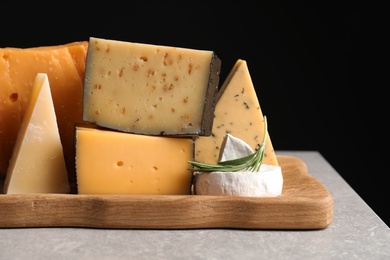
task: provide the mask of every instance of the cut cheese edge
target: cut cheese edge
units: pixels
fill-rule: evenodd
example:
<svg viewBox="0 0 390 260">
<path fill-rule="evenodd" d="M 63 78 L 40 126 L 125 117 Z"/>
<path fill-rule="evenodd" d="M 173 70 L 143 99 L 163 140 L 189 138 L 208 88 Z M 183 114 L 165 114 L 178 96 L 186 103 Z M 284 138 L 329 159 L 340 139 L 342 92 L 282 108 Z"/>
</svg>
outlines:
<svg viewBox="0 0 390 260">
<path fill-rule="evenodd" d="M 133 134 L 99 128 L 92 125 L 88 126 L 77 125 L 76 130 L 76 169 L 78 194 L 121 194 L 144 195 L 191 195 L 192 173 L 189 169 L 188 161 L 193 159 L 193 138 L 181 137 L 164 137 Z"/>
<path fill-rule="evenodd" d="M 237 61 L 224 82 L 218 94 L 217 101 L 214 113 L 214 119 L 212 131 L 212 135 L 207 137 L 201 136 L 195 140 L 195 160 L 201 162 L 216 164 L 218 161 L 222 143 L 226 133 L 229 133 L 245 142 L 255 151 L 260 145 L 264 135 L 264 117 L 260 105 L 248 68 L 246 61 L 239 59 Z M 277 166 L 278 162 L 271 140 L 270 136 L 267 131 L 266 140 L 266 148 L 263 163 Z"/>
<path fill-rule="evenodd" d="M 263 197 L 275 197 L 282 194 L 283 184 L 283 179 L 282 170 L 280 166 L 261 164 L 259 172 L 254 172 L 243 170 L 235 172 L 205 172 L 197 173 L 195 177 L 194 189 L 196 195 L 232 196 Z M 248 145 L 240 139 L 226 133 L 223 143 L 220 157 L 222 161 L 232 160 L 246 156 L 254 152 Z"/>
<path fill-rule="evenodd" d="M 213 51 L 200 50 L 120 41 L 91 37 L 87 55 L 84 86 L 83 113 L 84 120 L 110 129 L 139 134 L 156 135 L 202 135 L 209 136 L 211 132 L 216 95 L 217 95 L 221 62 Z"/>
<path fill-rule="evenodd" d="M 43 73 L 38 73 L 35 78 L 29 101 L 21 125 L 5 179 L 4 188 L 4 194 L 45 193 L 69 193 L 70 189 L 62 144 L 60 138 L 59 131 L 47 74 Z"/>
</svg>

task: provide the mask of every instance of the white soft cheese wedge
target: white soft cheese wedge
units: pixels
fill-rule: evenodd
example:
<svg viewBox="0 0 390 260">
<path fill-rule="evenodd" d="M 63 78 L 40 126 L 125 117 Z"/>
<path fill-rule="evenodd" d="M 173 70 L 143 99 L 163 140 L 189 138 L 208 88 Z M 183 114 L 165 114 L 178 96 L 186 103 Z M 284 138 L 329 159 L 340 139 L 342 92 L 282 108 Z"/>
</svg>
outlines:
<svg viewBox="0 0 390 260">
<path fill-rule="evenodd" d="M 50 87 L 47 73 L 38 73 L 34 82 L 26 112 L 23 118 L 6 176 L 4 186 L 4 194 L 49 193 L 69 193 L 70 189 L 62 146 Z"/>
<path fill-rule="evenodd" d="M 282 194 L 283 182 L 283 177 L 281 167 L 272 165 L 262 164 L 259 172 L 242 171 L 236 172 L 204 172 L 196 174 L 195 189 L 195 194 L 200 195 L 250 196 L 255 197 L 275 197 Z M 219 161 L 223 161 L 230 160 L 246 156 L 254 152 L 247 143 L 229 134 L 226 134 L 223 142 Z"/>
<path fill-rule="evenodd" d="M 240 139 L 230 134 L 225 134 L 221 147 L 221 152 L 219 158 L 219 162 L 230 160 L 232 160 L 252 154 L 254 152 L 252 148 L 247 143 Z"/>
</svg>

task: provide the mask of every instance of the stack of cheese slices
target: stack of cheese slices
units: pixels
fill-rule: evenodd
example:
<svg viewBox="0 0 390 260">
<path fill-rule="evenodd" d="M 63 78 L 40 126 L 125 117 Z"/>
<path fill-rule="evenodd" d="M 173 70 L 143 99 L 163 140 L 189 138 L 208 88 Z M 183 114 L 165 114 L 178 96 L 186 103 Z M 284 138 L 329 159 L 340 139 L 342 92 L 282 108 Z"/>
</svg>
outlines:
<svg viewBox="0 0 390 260">
<path fill-rule="evenodd" d="M 3 58 L 0 62 L 1 82 L 5 89 L 1 91 L 0 118 L 0 171 L 5 178 L 4 193 L 54 193 L 109 194 L 192 195 L 193 174 L 187 161 L 194 160 L 207 163 L 218 163 L 221 153 L 231 157 L 231 151 L 244 145 L 249 153 L 258 148 L 264 135 L 264 119 L 250 75 L 246 61 L 239 59 L 221 86 L 219 80 L 221 61 L 213 51 L 119 41 L 91 37 L 88 42 L 80 42 L 57 46 L 22 49 L 10 48 L 0 49 Z M 237 193 L 238 186 L 230 185 L 231 192 L 210 187 L 215 184 L 221 187 L 231 181 L 226 176 L 216 177 L 208 174 L 201 178 L 196 177 L 196 194 L 206 195 L 273 196 L 281 195 L 282 176 L 269 134 L 266 133 L 266 149 L 261 172 L 277 171 L 270 177 L 257 177 L 258 189 L 250 187 L 247 180 L 245 192 Z M 229 138 L 229 150 L 221 146 L 225 138 Z M 245 174 L 238 172 L 234 176 L 248 180 Z M 13 127 L 13 131 L 4 128 L 7 123 Z M 28 158 L 31 153 L 37 153 L 34 160 Z M 36 150 L 39 145 L 42 149 Z"/>
</svg>

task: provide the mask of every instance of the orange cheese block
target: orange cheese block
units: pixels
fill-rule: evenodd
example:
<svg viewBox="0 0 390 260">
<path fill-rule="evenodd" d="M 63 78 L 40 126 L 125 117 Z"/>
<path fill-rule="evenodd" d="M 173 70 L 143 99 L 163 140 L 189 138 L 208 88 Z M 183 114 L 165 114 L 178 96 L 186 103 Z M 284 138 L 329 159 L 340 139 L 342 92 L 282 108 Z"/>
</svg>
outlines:
<svg viewBox="0 0 390 260">
<path fill-rule="evenodd" d="M 218 162 L 222 143 L 226 133 L 228 133 L 244 141 L 254 150 L 258 149 L 263 140 L 264 132 L 264 118 L 257 95 L 249 71 L 246 60 L 239 59 L 236 63 L 223 83 L 218 93 L 216 106 L 214 114 L 214 119 L 211 137 L 200 137 L 195 140 L 195 160 L 201 162 L 212 163 L 214 164 Z M 266 139 L 266 148 L 263 163 L 277 166 L 278 162 L 271 140 L 270 136 L 267 132 Z"/>
<path fill-rule="evenodd" d="M 59 134 L 57 122 L 47 74 L 43 73 L 38 73 L 35 79 L 30 99 L 21 125 L 5 179 L 4 188 L 4 194 L 11 194 L 44 193 L 69 193 L 70 189 L 67 171 L 63 154 L 62 146 Z"/>
<path fill-rule="evenodd" d="M 88 45 L 88 41 L 81 41 L 55 46 L 47 46 L 27 48 L 0 48 L 0 96 L 1 100 L 0 105 L 0 174 L 6 173 L 19 128 L 24 115 L 31 92 L 32 86 L 37 73 L 46 73 L 48 76 L 56 114 L 67 167 L 69 171 L 74 173 L 74 123 L 82 121 L 82 100 L 85 64 Z"/>
<path fill-rule="evenodd" d="M 18 95 L 17 88 L 11 83 L 12 81 L 9 72 L 7 61 L 0 56 L 0 176 L 5 175 L 8 167 L 8 162 L 11 156 L 12 152 L 20 125 L 21 124 L 20 107 L 18 100 L 19 96 Z M 1 48 L 0 53 L 1 55 Z"/>
<path fill-rule="evenodd" d="M 192 174 L 188 161 L 193 159 L 193 138 L 185 137 L 154 136 L 134 134 L 83 126 L 76 126 L 75 144 L 76 148 L 76 169 L 78 194 L 111 194 L 156 195 L 191 195 Z"/>
</svg>

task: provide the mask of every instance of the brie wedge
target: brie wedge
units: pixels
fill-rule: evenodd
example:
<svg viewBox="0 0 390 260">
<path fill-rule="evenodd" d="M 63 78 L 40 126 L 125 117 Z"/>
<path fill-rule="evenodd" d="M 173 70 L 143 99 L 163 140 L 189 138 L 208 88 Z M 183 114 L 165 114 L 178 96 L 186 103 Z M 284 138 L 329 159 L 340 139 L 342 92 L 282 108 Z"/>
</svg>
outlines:
<svg viewBox="0 0 390 260">
<path fill-rule="evenodd" d="M 272 165 L 262 164 L 259 172 L 244 171 L 232 172 L 203 172 L 197 173 L 195 177 L 194 188 L 196 195 L 241 196 L 266 197 L 274 197 L 282 194 L 283 183 L 283 179 L 281 167 Z M 223 142 L 219 161 L 223 161 L 235 159 L 248 155 L 254 152 L 244 141 L 229 134 L 226 134 Z"/>
</svg>

